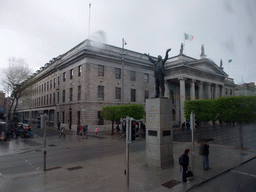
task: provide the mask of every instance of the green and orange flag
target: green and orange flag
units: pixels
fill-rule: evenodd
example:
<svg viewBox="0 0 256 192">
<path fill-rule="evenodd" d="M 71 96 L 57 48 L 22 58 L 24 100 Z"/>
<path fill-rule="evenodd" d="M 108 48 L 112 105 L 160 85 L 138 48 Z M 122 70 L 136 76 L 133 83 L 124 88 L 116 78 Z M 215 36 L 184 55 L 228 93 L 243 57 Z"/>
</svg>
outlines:
<svg viewBox="0 0 256 192">
<path fill-rule="evenodd" d="M 184 33 L 184 36 L 185 40 L 191 40 L 191 42 L 194 38 L 194 36 Z"/>
</svg>

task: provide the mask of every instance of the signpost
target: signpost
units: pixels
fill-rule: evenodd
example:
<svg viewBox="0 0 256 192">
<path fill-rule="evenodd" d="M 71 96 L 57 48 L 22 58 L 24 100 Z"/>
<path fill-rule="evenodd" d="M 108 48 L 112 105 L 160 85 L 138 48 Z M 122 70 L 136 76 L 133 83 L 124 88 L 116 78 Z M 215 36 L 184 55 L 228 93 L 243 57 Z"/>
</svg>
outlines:
<svg viewBox="0 0 256 192">
<path fill-rule="evenodd" d="M 47 152 L 46 147 L 46 123 L 47 115 L 46 116 L 45 114 L 40 116 L 41 118 L 41 129 L 44 129 L 44 171 L 46 171 L 46 156 Z"/>
<path fill-rule="evenodd" d="M 133 143 L 130 141 L 134 141 L 136 136 L 135 133 L 136 132 L 135 125 L 135 121 L 134 119 L 127 116 L 125 119 L 126 121 L 126 168 L 125 172 L 127 181 L 127 187 L 129 190 L 129 144 Z M 134 131 L 131 130 L 134 128 Z"/>
<path fill-rule="evenodd" d="M 195 121 L 195 114 L 192 112 L 191 111 L 190 120 L 191 135 L 192 137 L 192 164 L 191 169 L 194 174 L 195 174 L 195 170 L 194 168 L 195 162 L 194 147 L 194 137 Z"/>
</svg>

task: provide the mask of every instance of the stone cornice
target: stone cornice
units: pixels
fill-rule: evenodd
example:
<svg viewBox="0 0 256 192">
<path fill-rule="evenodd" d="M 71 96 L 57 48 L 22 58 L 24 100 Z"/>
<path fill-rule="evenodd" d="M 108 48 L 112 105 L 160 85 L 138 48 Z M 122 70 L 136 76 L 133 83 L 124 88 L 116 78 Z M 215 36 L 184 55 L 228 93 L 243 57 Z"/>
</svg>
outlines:
<svg viewBox="0 0 256 192">
<path fill-rule="evenodd" d="M 123 56 L 124 56 L 124 61 L 125 65 L 133 66 L 135 65 L 145 69 L 152 70 L 153 70 L 153 65 L 150 63 L 145 55 L 124 49 L 124 55 L 122 55 L 121 48 L 116 47 L 104 44 L 104 48 L 100 49 L 96 47 L 89 45 L 90 40 L 89 42 L 88 40 L 83 42 L 77 46 L 73 48 L 68 52 L 62 55 L 56 59 L 53 63 L 49 64 L 45 67 L 42 67 L 42 70 L 37 73 L 34 78 L 41 80 L 54 73 L 58 70 L 62 70 L 71 65 L 85 58 L 89 58 L 96 59 L 113 63 L 121 64 Z"/>
</svg>

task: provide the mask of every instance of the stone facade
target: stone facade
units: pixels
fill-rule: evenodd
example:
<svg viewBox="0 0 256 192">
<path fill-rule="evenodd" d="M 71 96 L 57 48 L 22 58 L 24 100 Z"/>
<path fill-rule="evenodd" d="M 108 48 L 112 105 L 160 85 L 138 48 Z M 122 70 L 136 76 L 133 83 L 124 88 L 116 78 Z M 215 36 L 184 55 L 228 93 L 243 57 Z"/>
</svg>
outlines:
<svg viewBox="0 0 256 192">
<path fill-rule="evenodd" d="M 101 131 L 106 131 L 111 129 L 110 122 L 99 120 L 99 113 L 103 106 L 134 103 L 145 104 L 145 99 L 154 96 L 154 81 L 152 65 L 147 62 L 147 58 L 142 54 L 134 52 L 128 50 L 124 50 L 124 102 L 121 96 L 116 94 L 116 88 L 122 89 L 122 79 L 121 74 L 117 74 L 117 69 L 122 72 L 122 49 L 105 44 L 100 47 L 94 41 L 86 40 L 66 53 L 52 60 L 34 74 L 34 78 L 38 79 L 32 87 L 33 91 L 31 95 L 22 98 L 18 108 L 19 115 L 21 121 L 35 122 L 40 112 L 49 114 L 50 118 L 48 124 L 56 127 L 58 121 L 60 121 L 64 127 L 68 128 L 71 121 L 71 129 L 76 129 L 77 123 L 85 124 L 89 124 L 89 131 L 93 131 L 96 127 Z M 135 100 L 131 100 L 131 89 L 135 90 Z M 99 92 L 99 86 L 103 87 L 103 92 Z M 130 77 L 133 73 L 133 78 Z M 148 92 L 145 96 L 145 91 Z"/>
</svg>

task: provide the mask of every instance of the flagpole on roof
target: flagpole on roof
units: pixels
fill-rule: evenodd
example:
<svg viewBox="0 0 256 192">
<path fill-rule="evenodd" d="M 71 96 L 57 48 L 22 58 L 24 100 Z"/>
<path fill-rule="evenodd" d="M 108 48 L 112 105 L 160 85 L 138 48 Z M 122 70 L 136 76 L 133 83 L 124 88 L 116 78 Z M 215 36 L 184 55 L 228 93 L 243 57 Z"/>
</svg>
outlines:
<svg viewBox="0 0 256 192">
<path fill-rule="evenodd" d="M 88 39 L 90 39 L 90 21 L 91 7 L 91 3 L 89 3 L 89 21 L 88 34 Z"/>
<path fill-rule="evenodd" d="M 184 41 L 184 46 L 183 44 L 184 50 L 184 55 L 185 53 L 185 31 L 183 35 Z"/>
</svg>

